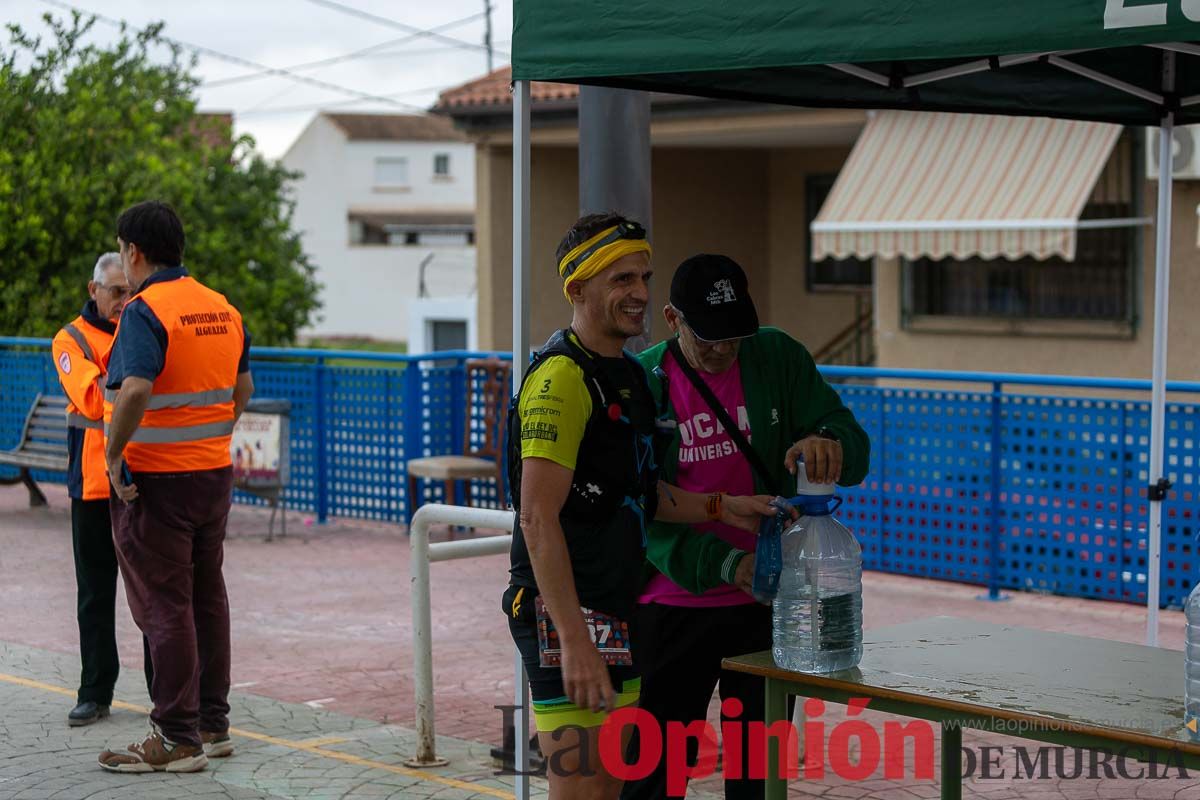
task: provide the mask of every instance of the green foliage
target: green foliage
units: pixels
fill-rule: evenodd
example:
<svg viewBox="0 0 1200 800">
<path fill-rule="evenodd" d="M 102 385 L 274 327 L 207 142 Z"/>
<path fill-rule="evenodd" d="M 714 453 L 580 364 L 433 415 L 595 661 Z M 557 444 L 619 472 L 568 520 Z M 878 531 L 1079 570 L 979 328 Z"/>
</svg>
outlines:
<svg viewBox="0 0 1200 800">
<path fill-rule="evenodd" d="M 233 140 L 225 122 L 196 113 L 194 59 L 187 61 L 158 39 L 160 25 L 135 35 L 124 31 L 118 44 L 105 49 L 81 42 L 91 23 L 75 15 L 69 23 L 46 17 L 51 33 L 46 42 L 9 25 L 10 47 L 0 49 L 0 335 L 50 336 L 79 310 L 86 298 L 86 284 L 99 254 L 116 249 L 115 220 L 124 208 L 142 200 L 157 199 L 173 204 L 183 221 L 187 238 L 185 262 L 193 276 L 222 293 L 241 311 L 255 344 L 288 345 L 319 305 L 312 268 L 291 225 L 293 207 L 286 185 L 296 175 L 256 154 L 249 136 Z M 170 51 L 170 60 L 152 58 L 152 52 Z"/>
</svg>

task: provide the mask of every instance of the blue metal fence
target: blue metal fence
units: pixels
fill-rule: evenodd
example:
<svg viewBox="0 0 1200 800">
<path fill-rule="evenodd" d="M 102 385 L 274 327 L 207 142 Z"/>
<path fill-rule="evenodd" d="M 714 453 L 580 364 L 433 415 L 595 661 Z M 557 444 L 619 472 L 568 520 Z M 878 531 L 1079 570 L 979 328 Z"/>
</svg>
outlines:
<svg viewBox="0 0 1200 800">
<path fill-rule="evenodd" d="M 1148 381 L 998 374 L 826 367 L 824 371 L 869 433 L 873 446 L 871 471 L 861 486 L 846 490 L 841 516 L 861 538 L 867 569 L 979 584 L 992 590 L 1018 589 L 1140 603 L 1146 602 L 1149 402 L 1114 398 L 1113 393 L 1149 392 Z M 409 516 L 405 462 L 420 456 L 460 452 L 467 424 L 474 433 L 497 420 L 483 418 L 476 386 L 468 390 L 464 362 L 475 353 L 439 353 L 437 359 L 372 353 L 256 348 L 252 352 L 257 396 L 287 399 L 292 402 L 292 480 L 287 503 L 323 519 L 330 515 L 402 522 Z M 1180 607 L 1200 574 L 1195 548 L 1200 506 L 1195 470 L 1200 451 L 1200 404 L 1172 403 L 1167 406 L 1167 472 L 1174 485 L 1164 505 L 1161 586 L 1162 604 Z M 60 392 L 45 340 L 0 339 L 0 448 L 15 446 L 25 414 L 36 392 Z M 503 494 L 488 480 L 472 487 L 474 503 L 499 506 Z M 422 502 L 444 501 L 440 481 L 421 486 Z M 1170 392 L 1200 393 L 1200 383 L 1170 383 Z M 881 381 L 930 382 L 936 388 L 896 388 Z M 1058 396 L 1053 388 L 1088 389 L 1088 396 Z"/>
<path fill-rule="evenodd" d="M 410 514 L 405 463 L 412 458 L 462 452 L 469 403 L 472 431 L 499 422 L 484 418 L 480 391 L 467 392 L 466 360 L 494 356 L 510 360 L 511 355 L 458 351 L 439 353 L 436 358 L 366 352 L 269 348 L 252 348 L 252 364 L 257 396 L 291 401 L 291 482 L 285 494 L 288 507 L 310 513 L 323 523 L 330 515 L 405 523 Z M 16 446 L 27 411 L 37 392 L 62 394 L 45 340 L 0 338 L 0 449 Z M 477 481 L 472 485 L 472 503 L 499 508 L 504 491 L 491 481 Z M 421 481 L 421 503 L 446 501 L 441 481 Z M 238 502 L 261 503 L 260 499 L 238 492 Z M 63 475 L 37 474 L 40 480 L 62 481 Z"/>
<path fill-rule="evenodd" d="M 1099 396 L 1106 392 L 1149 392 L 1149 381 L 998 374 L 830 367 L 822 369 L 829 379 L 928 381 L 978 384 L 982 391 L 843 385 L 838 390 L 869 433 L 873 445 L 871 473 L 861 486 L 846 490 L 842 517 L 861 538 L 866 568 L 985 585 L 993 595 L 1002 589 L 1021 589 L 1082 597 L 1145 603 L 1147 575 L 1147 500 L 1150 403 Z M 1174 486 L 1164 504 L 1160 601 L 1165 606 L 1181 606 L 1200 575 L 1195 549 L 1200 500 L 1196 490 L 1195 460 L 1200 443 L 1200 405 L 1173 402 L 1167 405 L 1166 471 Z M 1086 388 L 1098 396 L 1056 396 L 1005 391 L 1009 386 Z M 1200 383 L 1170 382 L 1168 391 L 1198 393 Z"/>
</svg>

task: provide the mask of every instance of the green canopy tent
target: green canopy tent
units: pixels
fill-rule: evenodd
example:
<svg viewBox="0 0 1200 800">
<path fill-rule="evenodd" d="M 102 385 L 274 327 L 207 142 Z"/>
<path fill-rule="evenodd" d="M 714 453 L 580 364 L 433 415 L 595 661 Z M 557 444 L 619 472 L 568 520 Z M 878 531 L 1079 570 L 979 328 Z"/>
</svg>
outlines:
<svg viewBox="0 0 1200 800">
<path fill-rule="evenodd" d="M 741 4 L 718 0 L 627 0 L 618 4 L 599 0 L 514 0 L 513 80 L 548 80 L 817 107 L 891 108 L 1048 116 L 1129 124 L 1159 125 L 1163 110 L 1173 110 L 1178 124 L 1200 121 L 1200 62 L 1180 63 L 1174 89 L 1163 87 L 1164 47 L 1195 54 L 1200 48 L 1180 43 L 1200 37 L 1200 0 L 941 0 L 886 3 L 875 0 L 767 0 Z"/>
<path fill-rule="evenodd" d="M 1167 491 L 1163 456 L 1171 187 L 1172 126 L 1200 120 L 1200 0 L 909 0 L 900 3 L 877 0 L 761 0 L 755 3 L 732 3 L 727 0 L 623 0 L 514 0 L 513 70 L 514 88 L 514 354 L 529 352 L 529 81 L 541 80 L 804 106 L 984 113 L 1052 117 L 1160 127 L 1158 188 L 1147 571 L 1147 644 L 1156 644 L 1160 569 L 1161 502 Z M 521 666 L 517 661 L 518 706 L 524 704 Z M 515 359 L 518 380 L 525 362 Z"/>
<path fill-rule="evenodd" d="M 528 81 L 542 80 L 805 106 L 987 113 L 1054 117 L 1160 127 L 1160 160 L 1151 433 L 1147 643 L 1155 644 L 1157 634 L 1159 538 L 1163 493 L 1163 429 L 1171 187 L 1170 134 L 1175 123 L 1200 123 L 1200 57 L 1200 20 L 1200 0 L 1058 0 L 1007 0 L 1000 2 L 936 0 L 884 3 L 873 0 L 768 0 L 748 5 L 719 0 L 609 2 L 604 0 L 515 0 L 513 30 L 514 130 L 514 352 L 528 352 Z"/>
</svg>

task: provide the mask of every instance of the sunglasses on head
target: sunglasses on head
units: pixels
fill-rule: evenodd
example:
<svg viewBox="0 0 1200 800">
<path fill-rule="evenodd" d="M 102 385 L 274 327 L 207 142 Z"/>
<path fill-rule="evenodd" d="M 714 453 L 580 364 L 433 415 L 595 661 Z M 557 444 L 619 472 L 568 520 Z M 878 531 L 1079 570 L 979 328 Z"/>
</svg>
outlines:
<svg viewBox="0 0 1200 800">
<path fill-rule="evenodd" d="M 600 249 L 621 239 L 641 240 L 646 238 L 646 230 L 637 222 L 620 222 L 613 231 L 596 242 L 569 262 L 561 274 L 561 278 L 567 278 Z M 579 246 L 574 240 L 575 231 L 568 238 L 568 243 L 573 248 Z M 587 240 L 586 236 L 583 241 Z"/>
</svg>

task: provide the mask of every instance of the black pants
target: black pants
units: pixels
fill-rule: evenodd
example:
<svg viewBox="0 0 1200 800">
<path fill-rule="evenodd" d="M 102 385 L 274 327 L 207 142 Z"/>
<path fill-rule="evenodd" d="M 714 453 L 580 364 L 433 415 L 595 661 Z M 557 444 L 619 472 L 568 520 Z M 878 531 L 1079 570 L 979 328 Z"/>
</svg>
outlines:
<svg viewBox="0 0 1200 800">
<path fill-rule="evenodd" d="M 73 550 L 77 589 L 77 619 L 79 628 L 82 669 L 77 702 L 94 702 L 110 706 L 119 669 L 115 630 L 115 608 L 118 567 L 114 548 L 108 499 L 87 501 L 72 498 L 71 503 Z M 153 673 L 148 644 L 143 636 L 144 670 L 148 688 L 151 682 Z"/>
<path fill-rule="evenodd" d="M 763 678 L 721 670 L 721 659 L 771 648 L 771 609 L 756 604 L 711 608 L 694 608 L 649 604 L 637 606 L 631 632 L 634 659 L 642 671 L 641 708 L 651 713 L 659 724 L 660 739 L 665 743 L 665 728 L 668 721 L 688 722 L 705 720 L 714 689 L 719 687 L 720 699 L 737 698 L 743 704 L 743 713 L 735 719 L 742 722 L 742 754 L 749 754 L 746 722 L 765 719 L 765 684 Z M 643 780 L 624 784 L 621 800 L 647 800 L 667 797 L 665 760 L 660 760 L 657 770 Z M 765 782 L 761 780 L 725 780 L 726 800 L 764 797 Z M 636 728 L 626 755 L 626 763 L 635 763 L 641 745 Z M 694 741 L 689 742 L 688 764 L 695 764 L 698 748 Z M 748 774 L 748 765 L 743 762 L 742 775 Z"/>
</svg>

